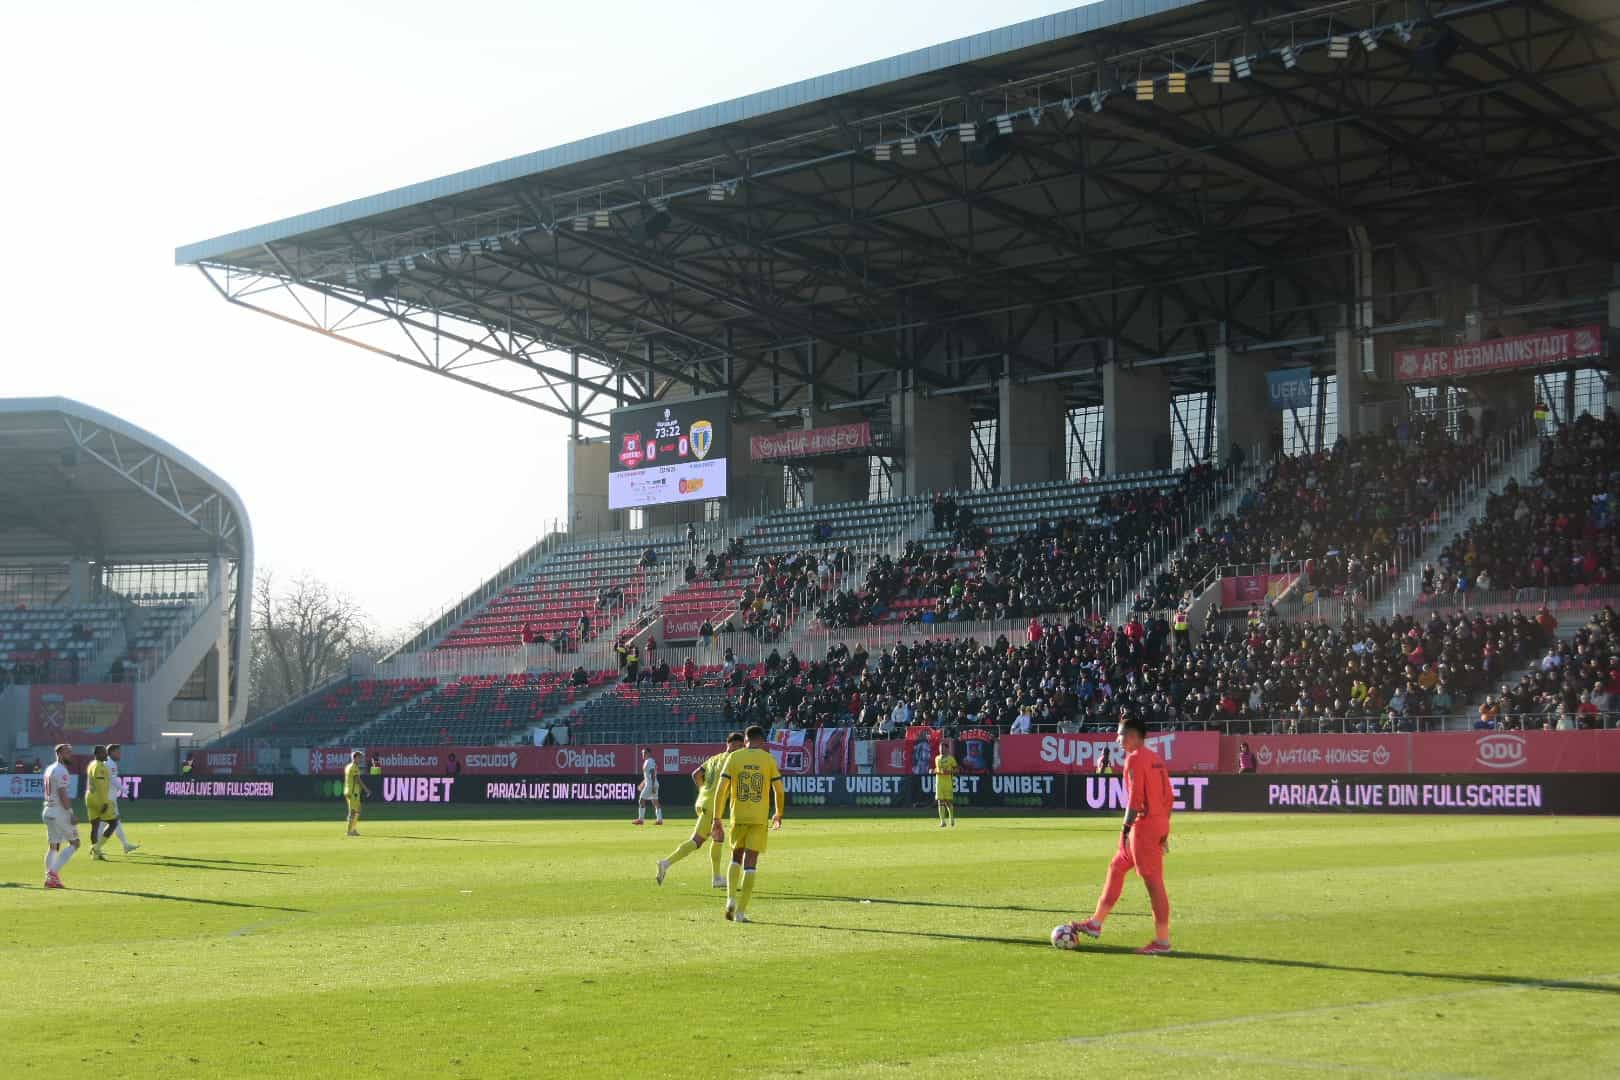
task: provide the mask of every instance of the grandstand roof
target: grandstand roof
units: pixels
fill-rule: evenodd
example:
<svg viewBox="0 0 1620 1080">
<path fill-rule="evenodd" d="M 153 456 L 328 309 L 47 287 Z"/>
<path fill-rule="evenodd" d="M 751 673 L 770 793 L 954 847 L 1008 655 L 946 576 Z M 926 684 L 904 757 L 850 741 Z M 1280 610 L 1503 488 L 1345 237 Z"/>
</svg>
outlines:
<svg viewBox="0 0 1620 1080">
<path fill-rule="evenodd" d="M 234 490 L 210 470 L 164 440 L 118 417 L 64 397 L 0 399 L 0 559 L 25 560 L 83 557 L 104 561 L 180 560 L 220 555 L 240 560 L 251 548 L 251 531 L 246 511 Z"/>
<path fill-rule="evenodd" d="M 1412 343 L 1445 338 L 1474 309 L 1500 325 L 1591 320 L 1620 253 L 1620 9 L 1604 0 L 1418 0 L 1414 3 L 1169 0 L 1109 0 L 179 248 L 176 262 L 198 266 L 227 300 L 601 429 L 607 408 L 650 398 L 730 390 L 742 415 L 788 417 L 803 409 L 876 409 L 895 388 L 988 394 L 998 374 L 1055 381 L 1078 403 L 1098 398 L 1102 363 L 1162 364 L 1179 388 L 1208 388 L 1217 344 L 1320 364 L 1339 325 Z"/>
</svg>

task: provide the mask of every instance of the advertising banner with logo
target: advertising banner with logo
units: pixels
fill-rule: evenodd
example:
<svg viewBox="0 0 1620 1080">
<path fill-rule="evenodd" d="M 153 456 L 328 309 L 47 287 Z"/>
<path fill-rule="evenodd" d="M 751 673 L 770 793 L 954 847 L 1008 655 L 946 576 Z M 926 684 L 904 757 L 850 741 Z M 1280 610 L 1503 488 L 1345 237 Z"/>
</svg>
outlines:
<svg viewBox="0 0 1620 1080">
<path fill-rule="evenodd" d="M 1280 411 L 1297 410 L 1311 406 L 1312 370 L 1308 367 L 1267 372 L 1268 398 L 1271 408 Z"/>
<path fill-rule="evenodd" d="M 1220 771 L 1237 772 L 1240 743 L 1246 743 L 1254 754 L 1261 773 L 1311 774 L 1316 773 L 1407 773 L 1412 771 L 1409 734 L 1382 735 L 1227 736 L 1220 739 Z"/>
<path fill-rule="evenodd" d="M 236 750 L 207 750 L 192 754 L 193 773 L 205 775 L 233 775 L 247 770 L 249 765 L 247 752 Z"/>
<path fill-rule="evenodd" d="M 1607 775 L 1533 774 L 1496 779 L 1415 773 L 1398 779 L 1349 775 L 1305 782 L 1284 778 L 1267 779 L 1259 776 L 1222 777 L 1216 803 L 1219 810 L 1240 811 L 1501 814 L 1620 814 L 1620 785 Z"/>
<path fill-rule="evenodd" d="M 29 690 L 28 737 L 32 744 L 53 745 L 62 741 L 82 745 L 113 742 L 126 743 L 135 741 L 134 685 L 125 683 L 102 684 L 34 685 Z"/>
<path fill-rule="evenodd" d="M 1545 330 L 1509 338 L 1447 346 L 1400 349 L 1395 352 L 1394 368 L 1397 379 L 1404 381 L 1451 379 L 1564 363 L 1600 355 L 1603 350 L 1603 337 L 1600 325 L 1588 325 L 1572 328 Z"/>
<path fill-rule="evenodd" d="M 1254 753 L 1260 774 L 1388 773 L 1475 774 L 1514 772 L 1537 773 L 1620 773 L 1620 733 L 1609 731 L 1547 731 L 1517 732 L 1463 731 L 1380 735 L 1222 736 L 1220 743 L 1220 770 L 1236 772 L 1240 745 L 1246 742 Z"/>
<path fill-rule="evenodd" d="M 727 395 L 713 395 L 689 400 L 615 410 L 610 416 L 609 507 L 614 510 L 662 504 L 723 498 L 727 495 L 730 399 Z"/>
<path fill-rule="evenodd" d="M 1296 579 L 1296 574 L 1264 574 L 1227 577 L 1221 579 L 1221 606 L 1225 608 L 1262 605 L 1283 593 Z"/>
<path fill-rule="evenodd" d="M 1001 773 L 1026 774 L 1039 772 L 1082 773 L 1094 772 L 1098 755 L 1106 755 L 1116 768 L 1124 757 L 1111 735 L 1099 734 L 1039 734 L 1002 736 L 996 744 L 997 771 Z M 1148 745 L 1159 753 L 1175 772 L 1214 772 L 1219 767 L 1221 758 L 1221 736 L 1212 732 L 1170 732 L 1149 737 Z"/>
<path fill-rule="evenodd" d="M 37 800 L 44 802 L 43 774 L 13 774 L 0 774 L 0 799 L 13 800 Z M 79 794 L 79 775 L 70 774 L 69 783 L 69 797 L 76 799 Z"/>
<path fill-rule="evenodd" d="M 712 620 L 721 609 L 718 605 L 716 611 L 707 613 L 689 613 L 667 614 L 663 616 L 661 640 L 666 644 L 690 643 L 699 640 L 702 623 Z"/>
<path fill-rule="evenodd" d="M 1425 773 L 1493 773 L 1620 772 L 1620 731 L 1584 731 L 1476 732 L 1445 732 L 1412 736 L 1412 770 Z"/>
<path fill-rule="evenodd" d="M 831 454 L 854 452 L 871 447 L 873 443 L 870 422 L 864 422 L 784 432 L 750 437 L 750 457 L 754 461 L 789 460 Z"/>
<path fill-rule="evenodd" d="M 771 732 L 767 746 L 785 776 L 820 775 L 841 775 L 849 773 L 853 768 L 854 742 L 851 728 L 828 728 L 809 731 L 778 728 Z"/>
<path fill-rule="evenodd" d="M 483 775 L 576 776 L 597 774 L 639 775 L 641 747 L 627 744 L 610 745 L 438 747 L 358 747 L 366 752 L 368 764 L 372 755 L 378 756 L 385 774 L 432 776 Z M 723 747 L 719 744 L 647 744 L 661 774 L 686 774 Z M 325 747 L 308 750 L 307 772 L 317 775 L 337 775 L 348 764 L 351 747 Z"/>
</svg>

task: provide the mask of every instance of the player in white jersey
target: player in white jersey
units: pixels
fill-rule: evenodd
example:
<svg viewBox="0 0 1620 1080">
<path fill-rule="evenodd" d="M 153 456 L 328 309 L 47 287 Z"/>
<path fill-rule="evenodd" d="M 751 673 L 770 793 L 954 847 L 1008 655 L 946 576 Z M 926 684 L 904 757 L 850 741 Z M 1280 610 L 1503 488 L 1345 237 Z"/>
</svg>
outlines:
<svg viewBox="0 0 1620 1080">
<path fill-rule="evenodd" d="M 637 817 L 632 824 L 639 825 L 644 823 L 643 807 L 648 801 L 652 804 L 656 818 L 655 824 L 660 826 L 664 823 L 659 798 L 657 767 L 650 750 L 643 748 L 642 753 L 641 770 L 643 779 L 638 789 L 638 802 Z"/>
<path fill-rule="evenodd" d="M 69 793 L 71 780 L 70 771 L 72 746 L 63 742 L 55 747 L 55 762 L 43 773 L 44 799 L 42 819 L 47 831 L 47 845 L 44 887 L 48 889 L 64 889 L 58 874 L 77 850 L 80 843 L 75 815 Z"/>
<path fill-rule="evenodd" d="M 138 850 L 140 845 L 129 842 L 122 826 L 118 800 L 122 790 L 118 767 L 121 756 L 121 744 L 109 744 L 107 748 L 107 765 L 110 775 L 108 803 L 108 813 L 110 821 L 110 833 L 118 838 L 126 855 Z M 104 827 L 102 839 L 103 845 L 109 830 Z"/>
</svg>

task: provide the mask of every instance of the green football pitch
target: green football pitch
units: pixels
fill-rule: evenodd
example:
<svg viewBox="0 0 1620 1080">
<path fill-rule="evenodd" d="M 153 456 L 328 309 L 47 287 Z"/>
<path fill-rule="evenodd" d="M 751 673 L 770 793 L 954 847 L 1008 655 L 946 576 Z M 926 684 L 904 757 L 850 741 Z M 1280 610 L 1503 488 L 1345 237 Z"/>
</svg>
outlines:
<svg viewBox="0 0 1620 1080">
<path fill-rule="evenodd" d="M 1111 1076 L 1617 1076 L 1620 1064 L 1620 820 L 1187 815 L 1178 820 L 1166 872 L 1176 912 L 1174 956 L 1131 955 L 1152 933 L 1144 892 L 1133 877 L 1102 941 L 1063 953 L 1046 943 L 1054 924 L 1089 913 L 1118 829 L 1112 818 L 965 816 L 959 829 L 939 830 L 931 817 L 799 815 L 771 837 L 746 927 L 725 922 L 705 849 L 654 885 L 654 863 L 690 830 L 685 815 L 658 829 L 608 819 L 380 808 L 350 841 L 328 807 L 233 807 L 139 804 L 127 829 L 144 850 L 95 864 L 83 850 L 63 873 L 68 891 L 41 890 L 43 833 L 34 804 L 0 805 L 0 1066 L 8 1076 L 621 1076 L 1074 1076 L 1091 1067 Z"/>
</svg>

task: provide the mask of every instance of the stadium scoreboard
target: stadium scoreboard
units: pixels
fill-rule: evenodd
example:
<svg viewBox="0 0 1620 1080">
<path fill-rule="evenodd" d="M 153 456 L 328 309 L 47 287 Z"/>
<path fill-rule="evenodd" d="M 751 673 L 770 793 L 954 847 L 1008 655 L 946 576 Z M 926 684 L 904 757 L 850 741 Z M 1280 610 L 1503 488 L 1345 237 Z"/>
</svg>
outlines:
<svg viewBox="0 0 1620 1080">
<path fill-rule="evenodd" d="M 615 510 L 723 498 L 727 495 L 730 440 L 730 397 L 722 394 L 652 405 L 641 405 L 615 410 L 610 416 L 609 508 Z"/>
</svg>

